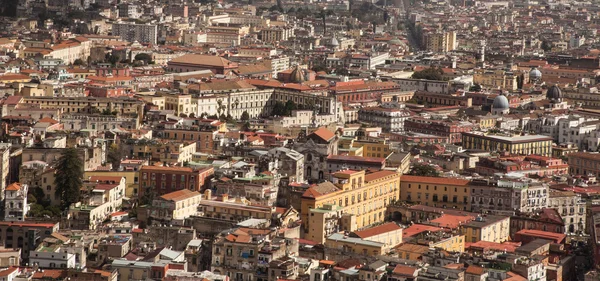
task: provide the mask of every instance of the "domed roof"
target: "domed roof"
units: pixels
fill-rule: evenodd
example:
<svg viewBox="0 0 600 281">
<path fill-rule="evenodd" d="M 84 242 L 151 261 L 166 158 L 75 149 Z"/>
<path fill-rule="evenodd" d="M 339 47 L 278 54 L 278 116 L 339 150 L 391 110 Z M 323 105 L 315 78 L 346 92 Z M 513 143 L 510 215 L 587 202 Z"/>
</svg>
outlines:
<svg viewBox="0 0 600 281">
<path fill-rule="evenodd" d="M 297 66 L 296 66 L 290 75 L 290 82 L 295 83 L 300 83 L 305 81 L 305 78 L 304 71 Z"/>
<path fill-rule="evenodd" d="M 332 37 L 330 44 L 332 46 L 336 46 L 336 47 L 340 45 L 338 41 L 335 37 Z"/>
<path fill-rule="evenodd" d="M 541 71 L 536 68 L 534 68 L 530 71 L 529 75 L 531 80 L 532 79 L 539 79 L 543 76 L 542 75 Z"/>
<path fill-rule="evenodd" d="M 546 94 L 546 98 L 550 100 L 556 100 L 561 99 L 563 98 L 562 93 L 562 92 L 558 86 L 554 85 L 548 89 Z"/>
<path fill-rule="evenodd" d="M 389 42 L 388 40 L 388 44 L 393 45 L 399 45 L 403 43 L 401 40 L 396 37 L 395 38 L 390 40 Z"/>
<path fill-rule="evenodd" d="M 509 102 L 505 95 L 498 95 L 494 100 L 492 105 L 492 109 L 509 109 Z"/>
</svg>

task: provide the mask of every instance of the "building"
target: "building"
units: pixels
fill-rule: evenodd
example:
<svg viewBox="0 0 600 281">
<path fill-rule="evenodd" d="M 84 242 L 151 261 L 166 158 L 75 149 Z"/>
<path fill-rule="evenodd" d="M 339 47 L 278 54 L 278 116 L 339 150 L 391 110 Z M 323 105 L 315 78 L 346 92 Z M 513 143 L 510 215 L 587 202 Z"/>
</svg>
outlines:
<svg viewBox="0 0 600 281">
<path fill-rule="evenodd" d="M 461 210 L 470 210 L 470 206 L 471 190 L 469 186 L 470 181 L 465 179 L 414 176 L 408 175 L 403 175 L 400 186 L 400 198 L 405 201 L 417 203 L 427 206 L 449 208 L 455 208 Z"/>
<path fill-rule="evenodd" d="M 49 246 L 40 245 L 33 251 L 30 254 L 29 262 L 34 266 L 38 266 L 41 268 L 53 269 L 54 268 L 76 268 L 76 255 L 68 252 L 64 249 L 57 245 Z"/>
<path fill-rule="evenodd" d="M 330 155 L 337 155 L 339 137 L 334 133 L 324 127 L 320 127 L 315 131 L 294 144 L 294 150 L 304 155 L 304 165 L 305 169 L 304 176 L 307 181 L 315 180 L 324 180 L 326 174 L 329 170 L 326 163 L 326 158 Z"/>
<path fill-rule="evenodd" d="M 6 187 L 5 191 L 4 202 L 4 221 L 21 221 L 25 220 L 29 207 L 27 202 L 28 188 L 28 184 L 22 184 L 15 182 Z"/>
<path fill-rule="evenodd" d="M 600 153 L 580 152 L 575 152 L 567 154 L 569 167 L 569 173 L 573 175 L 581 175 L 585 176 L 592 175 L 596 177 L 600 177 Z"/>
<path fill-rule="evenodd" d="M 224 58 L 218 56 L 206 55 L 192 54 L 189 54 L 176 58 L 172 60 L 167 63 L 167 69 L 172 72 L 187 72 L 201 70 L 211 70 L 214 74 L 231 75 L 233 70 L 235 70 L 238 68 L 238 64 L 230 61 Z"/>
<path fill-rule="evenodd" d="M 289 38 L 294 36 L 294 28 L 290 27 L 271 27 L 269 28 L 265 28 L 260 31 L 260 36 L 261 40 L 265 43 L 278 43 L 282 41 L 287 41 Z"/>
<path fill-rule="evenodd" d="M 339 171 L 348 169 L 355 170 L 382 170 L 385 166 L 386 158 L 370 157 L 353 156 L 341 155 L 331 155 L 327 157 L 327 166 L 329 170 L 329 174 L 333 174 Z"/>
<path fill-rule="evenodd" d="M 483 216 L 479 216 L 474 220 L 466 224 L 463 224 L 461 228 L 461 232 L 465 237 L 465 241 L 473 243 L 480 241 L 486 241 L 500 243 L 510 240 L 510 217 L 500 216 L 485 215 Z"/>
<path fill-rule="evenodd" d="M 301 218 L 304 223 L 304 236 L 321 237 L 312 233 L 324 233 L 325 222 L 321 221 L 314 224 L 309 220 L 310 209 L 320 208 L 328 204 L 343 207 L 340 229 L 347 231 L 354 231 L 385 220 L 385 208 L 399 198 L 400 174 L 392 171 L 380 171 L 369 173 L 362 171 L 345 170 L 332 174 L 333 181 L 319 184 L 308 188 L 301 197 Z"/>
<path fill-rule="evenodd" d="M 422 41 L 422 46 L 427 50 L 433 52 L 441 53 L 445 53 L 454 50 L 458 47 L 457 44 L 457 35 L 456 31 L 447 31 L 445 32 L 423 32 Z"/>
<path fill-rule="evenodd" d="M 193 191 L 201 191 L 214 173 L 213 167 L 197 170 L 187 167 L 173 167 L 151 166 L 145 166 L 140 169 L 139 174 L 140 187 L 139 196 L 144 196 L 147 192 L 152 192 L 157 195 L 163 195 L 175 191 L 185 189 Z"/>
<path fill-rule="evenodd" d="M 175 191 L 161 196 L 157 199 L 153 200 L 150 212 L 150 218 L 161 221 L 170 222 L 173 220 L 177 220 L 182 222 L 186 218 L 197 213 L 198 206 L 201 199 L 201 194 L 196 191 L 191 191 L 187 189 Z"/>
<path fill-rule="evenodd" d="M 462 139 L 462 133 L 472 131 L 474 126 L 471 122 L 441 120 L 429 119 L 421 117 L 410 117 L 404 121 L 404 128 L 406 132 L 439 136 L 447 138 L 448 142 L 453 144 L 456 143 L 460 143 Z"/>
<path fill-rule="evenodd" d="M 158 31 L 158 26 L 153 24 L 122 23 L 114 23 L 112 26 L 112 34 L 116 36 L 120 36 L 124 40 L 130 42 L 136 41 L 142 43 L 148 43 L 153 45 L 157 45 Z"/>
<path fill-rule="evenodd" d="M 71 205 L 68 212 L 69 226 L 71 229 L 86 230 L 95 230 L 113 213 L 121 210 L 123 203 L 123 199 L 125 195 L 126 182 L 124 177 L 98 176 L 91 176 L 82 189 L 82 200 Z"/>
<path fill-rule="evenodd" d="M 585 233 L 586 223 L 586 204 L 579 194 L 577 194 L 571 191 L 566 191 L 550 190 L 548 204 L 548 208 L 552 208 L 558 211 L 564 222 L 565 226 L 565 234 L 576 233 Z"/>
<path fill-rule="evenodd" d="M 10 165 L 10 149 L 12 145 L 8 143 L 4 143 L 0 145 L 0 158 L 1 156 L 0 163 L 0 200 L 4 200 L 5 192 L 8 183 L 8 179 L 10 168 L 9 163 Z"/>
<path fill-rule="evenodd" d="M 50 236 L 59 230 L 59 223 L 20 222 L 8 222 L 4 221 L 0 223 L 0 242 L 8 249 L 21 249 L 22 259 L 28 259 L 30 252 L 34 250 L 42 243 L 43 239 Z"/>
<path fill-rule="evenodd" d="M 473 83 L 480 85 L 485 88 L 500 89 L 512 91 L 516 91 L 518 87 L 517 80 L 518 74 L 511 71 L 507 71 L 500 69 L 495 70 L 491 69 L 475 69 L 473 77 Z"/>
<path fill-rule="evenodd" d="M 547 136 L 539 135 L 510 136 L 506 136 L 476 133 L 463 132 L 462 135 L 462 145 L 464 149 L 478 149 L 488 151 L 492 151 L 507 152 L 511 154 L 522 155 L 530 155 L 532 154 L 544 156 L 552 156 L 552 149 L 553 139 Z"/>
<path fill-rule="evenodd" d="M 544 183 L 533 181 L 529 179 L 520 179 L 516 180 L 504 179 L 500 179 L 495 182 L 491 182 L 483 180 L 475 180 L 470 183 L 471 197 L 471 210 L 475 212 L 497 212 L 495 213 L 505 212 L 508 214 L 515 212 L 529 213 L 542 210 L 548 206 L 548 185 Z"/>
<path fill-rule="evenodd" d="M 363 107 L 358 112 L 358 120 L 368 123 L 375 127 L 381 127 L 384 132 L 404 132 L 404 121 L 408 119 L 411 115 L 410 111 L 404 109 L 404 104 L 396 104 L 394 105 L 387 105 L 375 107 Z"/>
</svg>

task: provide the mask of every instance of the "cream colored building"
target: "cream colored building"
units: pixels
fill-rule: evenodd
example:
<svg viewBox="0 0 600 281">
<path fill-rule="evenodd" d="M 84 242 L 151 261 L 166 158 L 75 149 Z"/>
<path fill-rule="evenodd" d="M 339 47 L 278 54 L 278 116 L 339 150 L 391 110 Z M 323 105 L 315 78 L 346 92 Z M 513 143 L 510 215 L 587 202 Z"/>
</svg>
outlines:
<svg viewBox="0 0 600 281">
<path fill-rule="evenodd" d="M 161 196 L 157 199 L 153 200 L 152 204 L 152 208 L 150 211 L 150 218 L 167 222 L 174 220 L 184 221 L 183 220 L 197 213 L 199 204 L 201 199 L 201 194 L 196 191 L 191 191 L 187 189 L 175 191 Z"/>
<path fill-rule="evenodd" d="M 165 97 L 165 105 L 164 110 L 174 110 L 176 115 L 184 114 L 187 116 L 192 113 L 196 113 L 198 111 L 193 108 L 192 97 L 191 95 L 183 95 L 171 93 L 162 92 L 158 92 L 157 95 Z"/>
<path fill-rule="evenodd" d="M 399 226 L 393 222 L 389 222 L 384 224 L 369 228 L 358 231 L 353 232 L 350 236 L 357 237 L 361 238 L 361 239 L 380 243 L 384 244 L 383 249 L 384 252 L 388 252 L 394 247 L 402 243 L 402 238 L 403 228 Z"/>
<path fill-rule="evenodd" d="M 439 53 L 443 53 L 451 51 L 457 49 L 457 37 L 455 31 L 449 31 L 447 32 L 434 32 L 436 33 L 425 32 L 423 35 L 423 45 L 426 50 Z"/>
<path fill-rule="evenodd" d="M 483 216 L 479 216 L 474 220 L 462 226 L 461 232 L 465 237 L 467 243 L 472 243 L 480 241 L 484 241 L 500 243 L 510 240 L 510 217 L 500 216 L 485 215 Z"/>
<path fill-rule="evenodd" d="M 12 145 L 9 143 L 3 143 L 1 144 L 0 145 L 0 152 L 1 160 L 0 165 L 1 163 L 0 170 L 0 200 L 4 200 L 5 189 L 6 189 L 8 182 L 8 176 L 10 169 L 9 163 L 10 157 L 10 149 Z"/>
<path fill-rule="evenodd" d="M 475 69 L 473 77 L 473 83 L 481 85 L 484 88 L 501 89 L 505 90 L 514 91 L 518 89 L 517 80 L 518 74 L 511 71 L 507 71 L 500 69 L 493 70 L 489 69 Z"/>
<path fill-rule="evenodd" d="M 320 235 L 311 233 L 313 232 L 320 233 L 324 232 L 325 222 L 316 222 L 316 224 L 312 224 L 308 217 L 311 209 L 321 208 L 327 204 L 332 205 L 336 205 L 344 208 L 340 222 L 339 230 L 354 231 L 385 220 L 385 208 L 394 201 L 399 199 L 400 193 L 400 174 L 395 172 L 382 170 L 368 174 L 364 171 L 343 170 L 333 174 L 333 182 L 325 182 L 311 187 L 302 195 L 301 206 L 301 218 L 303 222 L 306 222 L 304 226 L 304 235 L 310 237 L 320 237 Z"/>
</svg>

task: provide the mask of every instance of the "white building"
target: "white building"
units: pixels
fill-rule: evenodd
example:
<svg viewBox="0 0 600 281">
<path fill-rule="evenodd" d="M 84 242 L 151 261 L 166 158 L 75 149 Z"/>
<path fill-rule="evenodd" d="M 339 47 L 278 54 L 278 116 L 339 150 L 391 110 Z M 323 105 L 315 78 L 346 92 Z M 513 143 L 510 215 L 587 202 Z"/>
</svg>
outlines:
<svg viewBox="0 0 600 281">
<path fill-rule="evenodd" d="M 412 117 L 410 111 L 406 110 L 404 104 L 384 104 L 378 107 L 369 107 L 361 108 L 358 113 L 358 120 L 369 123 L 374 126 L 380 127 L 387 132 L 404 132 L 404 121 L 410 117 Z"/>
<path fill-rule="evenodd" d="M 4 212 L 5 214 L 4 221 L 21 221 L 25 220 L 29 208 L 27 203 L 27 199 L 28 185 L 15 182 L 5 188 L 5 208 Z"/>
<path fill-rule="evenodd" d="M 30 264 L 35 266 L 36 264 L 40 268 L 76 268 L 76 258 L 75 254 L 69 253 L 64 249 L 59 246 L 48 247 L 41 244 L 36 250 L 31 252 L 29 258 Z"/>
<path fill-rule="evenodd" d="M 161 196 L 157 199 L 153 200 L 152 204 L 152 208 L 150 211 L 150 217 L 154 219 L 169 222 L 176 220 L 182 223 L 184 219 L 196 214 L 198 206 L 201 200 L 201 194 L 196 191 L 191 191 L 187 189 L 175 191 Z"/>
<path fill-rule="evenodd" d="M 548 208 L 549 207 L 557 210 L 561 216 L 565 225 L 565 230 L 566 234 L 573 233 L 584 233 L 586 225 L 586 205 L 585 201 L 581 199 L 581 196 L 571 191 L 559 191 L 553 190 L 550 192 Z"/>
</svg>

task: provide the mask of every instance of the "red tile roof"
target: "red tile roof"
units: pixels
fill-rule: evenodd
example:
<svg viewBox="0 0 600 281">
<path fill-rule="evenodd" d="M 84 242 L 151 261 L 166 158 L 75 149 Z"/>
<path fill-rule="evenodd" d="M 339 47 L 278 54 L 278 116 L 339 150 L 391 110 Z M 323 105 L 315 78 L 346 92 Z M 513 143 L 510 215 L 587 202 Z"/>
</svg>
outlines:
<svg viewBox="0 0 600 281">
<path fill-rule="evenodd" d="M 402 228 L 395 223 L 394 222 L 390 222 L 384 224 L 366 229 L 359 231 L 355 231 L 353 234 L 363 239 L 377 235 L 390 232 L 395 231 L 402 229 Z"/>
<path fill-rule="evenodd" d="M 465 272 L 469 274 L 480 275 L 484 274 L 485 271 L 483 267 L 478 266 L 474 265 L 470 265 Z"/>
<path fill-rule="evenodd" d="M 396 266 L 393 271 L 394 274 L 405 276 L 415 276 L 415 271 L 418 270 L 414 267 L 409 266 L 405 265 L 396 265 Z"/>
<path fill-rule="evenodd" d="M 403 183 L 404 182 L 415 182 L 433 184 L 455 185 L 460 186 L 464 186 L 468 185 L 470 181 L 465 179 L 450 178 L 436 177 L 412 176 L 413 175 L 403 175 L 401 179 Z"/>
<path fill-rule="evenodd" d="M 21 185 L 21 184 L 16 182 L 14 183 L 13 183 L 6 187 L 6 190 L 9 191 L 16 191 L 20 190 L 22 186 Z"/>
<path fill-rule="evenodd" d="M 379 171 L 371 173 L 365 175 L 365 182 L 369 182 L 372 181 L 385 177 L 393 175 L 397 175 L 400 174 L 394 171 L 384 170 L 380 171 Z"/>
<path fill-rule="evenodd" d="M 317 136 L 325 141 L 329 141 L 330 140 L 335 136 L 335 134 L 324 127 L 320 127 L 315 131 L 311 134 Z"/>
<path fill-rule="evenodd" d="M 435 223 L 440 227 L 445 228 L 454 229 L 471 221 L 475 218 L 471 216 L 460 216 L 445 214 L 431 221 L 431 223 Z"/>
<path fill-rule="evenodd" d="M 403 232 L 403 238 L 405 238 L 413 236 L 426 231 L 438 231 L 442 230 L 441 228 L 427 225 L 415 224 L 414 224 L 409 227 L 404 229 Z"/>
<path fill-rule="evenodd" d="M 527 236 L 545 239 L 551 240 L 555 242 L 556 243 L 560 243 L 565 240 L 566 236 L 565 234 L 544 231 L 538 230 L 524 229 L 517 232 L 517 236 Z"/>
</svg>

